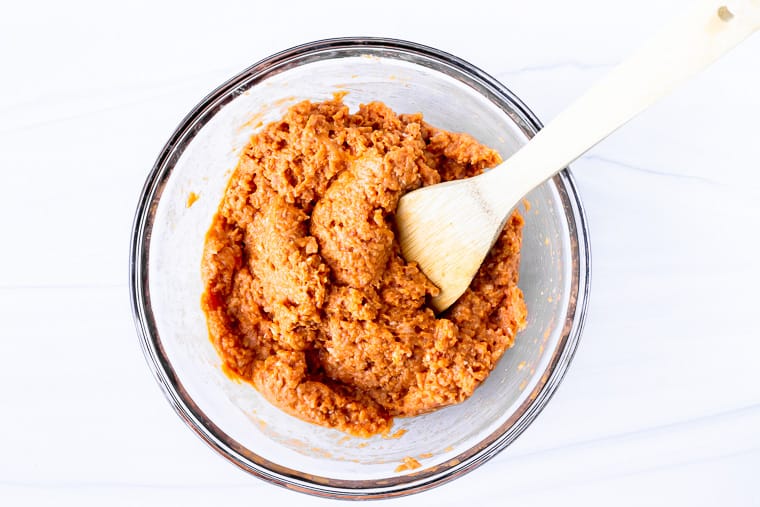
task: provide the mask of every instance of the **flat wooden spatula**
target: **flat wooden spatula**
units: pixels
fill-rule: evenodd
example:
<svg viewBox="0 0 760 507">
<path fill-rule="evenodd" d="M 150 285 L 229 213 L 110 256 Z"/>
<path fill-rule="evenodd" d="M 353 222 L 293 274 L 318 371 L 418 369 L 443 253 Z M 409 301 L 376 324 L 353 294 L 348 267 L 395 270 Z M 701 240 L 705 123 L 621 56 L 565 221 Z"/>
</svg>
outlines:
<svg viewBox="0 0 760 507">
<path fill-rule="evenodd" d="M 512 210 L 528 192 L 558 172 L 629 120 L 669 92 L 680 83 L 712 63 L 760 27 L 760 0 L 701 0 L 690 6 L 688 12 L 671 22 L 645 45 L 561 113 L 517 152 L 500 165 L 476 177 L 429 186 L 409 193 L 401 198 L 396 213 L 396 225 L 402 253 L 407 260 L 416 262 L 429 279 L 439 287 L 441 293 L 431 301 L 437 311 L 444 311 L 465 291 L 497 238 Z M 747 65 L 760 65 L 759 58 Z"/>
</svg>

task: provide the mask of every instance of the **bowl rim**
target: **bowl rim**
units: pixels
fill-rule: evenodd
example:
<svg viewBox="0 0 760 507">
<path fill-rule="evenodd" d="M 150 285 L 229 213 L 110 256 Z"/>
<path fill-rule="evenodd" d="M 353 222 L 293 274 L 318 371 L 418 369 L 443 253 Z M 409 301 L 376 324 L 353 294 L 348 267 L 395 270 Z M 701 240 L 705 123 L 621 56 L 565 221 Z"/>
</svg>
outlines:
<svg viewBox="0 0 760 507">
<path fill-rule="evenodd" d="M 269 75 L 283 71 L 312 54 L 323 60 L 325 53 L 337 54 L 359 48 L 386 56 L 420 58 L 468 77 L 479 85 L 478 91 L 504 110 L 529 138 L 543 126 L 537 117 L 515 94 L 493 77 L 469 63 L 448 53 L 414 42 L 382 37 L 343 37 L 313 41 L 290 48 L 263 59 L 233 76 L 202 99 L 182 120 L 160 152 L 142 188 L 132 226 L 129 253 L 129 288 L 132 313 L 141 348 L 154 377 L 175 411 L 191 430 L 224 458 L 253 475 L 282 487 L 318 496 L 337 499 L 376 499 L 397 497 L 423 491 L 450 481 L 477 468 L 509 445 L 533 422 L 557 389 L 577 349 L 586 318 L 591 278 L 591 260 L 588 224 L 575 182 L 568 167 L 552 178 L 560 197 L 569 229 L 572 275 L 567 315 L 560 339 L 541 379 L 531 394 L 504 423 L 475 446 L 453 459 L 419 473 L 381 480 L 348 480 L 309 476 L 276 464 L 257 455 L 237 443 L 206 417 L 185 390 L 172 367 L 162 346 L 151 305 L 148 287 L 149 253 L 153 222 L 160 197 L 175 164 L 188 144 L 209 118 L 236 96 L 235 90 L 244 85 L 248 88 Z"/>
</svg>

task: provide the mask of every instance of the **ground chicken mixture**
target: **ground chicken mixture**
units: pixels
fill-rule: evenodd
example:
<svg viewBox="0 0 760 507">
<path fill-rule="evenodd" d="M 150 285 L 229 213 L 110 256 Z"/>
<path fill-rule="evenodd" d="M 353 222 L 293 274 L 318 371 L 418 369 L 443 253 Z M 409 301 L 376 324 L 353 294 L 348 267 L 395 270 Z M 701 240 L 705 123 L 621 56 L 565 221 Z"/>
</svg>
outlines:
<svg viewBox="0 0 760 507">
<path fill-rule="evenodd" d="M 387 433 L 395 416 L 414 416 L 465 400 L 486 377 L 526 323 L 526 307 L 517 282 L 523 218 L 515 211 L 467 292 L 440 317 L 426 304 L 437 289 L 414 264 L 403 260 L 394 233 L 394 211 L 401 195 L 421 186 L 475 175 L 501 161 L 498 154 L 465 134 L 449 133 L 426 124 L 420 114 L 396 114 L 381 102 L 362 105 L 354 115 L 338 96 L 323 103 L 302 102 L 290 108 L 282 119 L 266 126 L 251 138 L 230 181 L 206 239 L 201 271 L 206 289 L 202 301 L 212 341 L 229 372 L 250 383 L 272 403 L 300 419 L 360 436 Z"/>
</svg>

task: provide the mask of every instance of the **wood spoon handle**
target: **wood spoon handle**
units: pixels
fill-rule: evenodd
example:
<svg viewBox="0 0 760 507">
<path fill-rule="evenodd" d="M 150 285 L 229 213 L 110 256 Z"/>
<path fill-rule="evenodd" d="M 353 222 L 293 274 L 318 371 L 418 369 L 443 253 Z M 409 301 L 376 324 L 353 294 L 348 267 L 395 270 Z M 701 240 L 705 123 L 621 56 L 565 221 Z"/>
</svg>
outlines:
<svg viewBox="0 0 760 507">
<path fill-rule="evenodd" d="M 560 114 L 528 143 L 491 173 L 493 178 L 503 180 L 490 182 L 494 195 L 487 198 L 493 203 L 499 201 L 512 205 L 536 186 L 552 176 L 636 115 L 667 94 L 680 83 L 706 67 L 743 40 L 760 27 L 760 0 L 699 0 L 684 14 L 667 25 L 646 44 Z M 509 187 L 509 196 L 504 196 L 505 186 Z"/>
</svg>

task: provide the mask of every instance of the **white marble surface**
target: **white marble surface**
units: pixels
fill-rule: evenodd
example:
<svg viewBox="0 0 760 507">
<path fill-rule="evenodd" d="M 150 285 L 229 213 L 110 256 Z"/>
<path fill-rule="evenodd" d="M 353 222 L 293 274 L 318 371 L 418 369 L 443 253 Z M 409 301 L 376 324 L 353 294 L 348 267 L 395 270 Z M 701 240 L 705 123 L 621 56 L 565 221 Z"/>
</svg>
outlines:
<svg viewBox="0 0 760 507">
<path fill-rule="evenodd" d="M 0 254 L 0 505 L 21 505 L 326 505 L 332 502 L 287 491 L 248 476 L 213 453 L 175 415 L 152 378 L 138 346 L 127 297 L 127 251 L 132 218 L 140 188 L 161 146 L 185 113 L 213 87 L 250 64 L 278 50 L 317 38 L 361 34 L 405 38 L 440 48 L 467 59 L 503 81 L 546 122 L 687 1 L 551 1 L 383 2 L 372 8 L 358 2 L 270 2 L 263 6 L 249 0 L 235 3 L 83 2 L 18 2 L 4 4 L 0 18 L 0 221 L 3 239 Z M 545 411 L 510 448 L 471 474 L 433 491 L 381 504 L 398 505 L 760 505 L 760 334 L 758 328 L 760 197 L 760 38 L 759 34 L 573 165 L 592 231 L 593 272 L 592 299 L 586 330 L 568 375 Z"/>
</svg>

